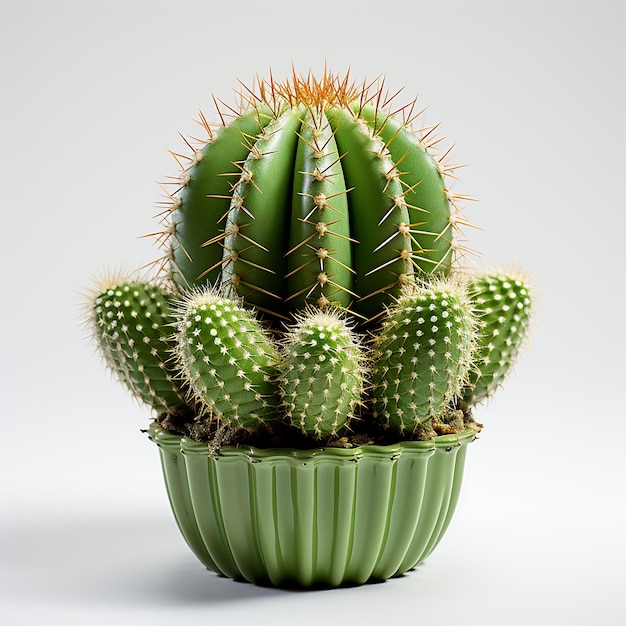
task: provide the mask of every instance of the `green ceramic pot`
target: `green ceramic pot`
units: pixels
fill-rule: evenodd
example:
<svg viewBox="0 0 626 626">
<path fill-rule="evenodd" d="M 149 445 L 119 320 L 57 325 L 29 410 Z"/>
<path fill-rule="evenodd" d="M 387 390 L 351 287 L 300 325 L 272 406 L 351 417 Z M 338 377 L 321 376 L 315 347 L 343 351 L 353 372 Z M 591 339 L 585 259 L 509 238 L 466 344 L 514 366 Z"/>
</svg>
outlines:
<svg viewBox="0 0 626 626">
<path fill-rule="evenodd" d="M 181 532 L 193 552 L 207 568 L 231 578 L 263 585 L 308 587 L 363 583 L 369 580 L 382 580 L 403 574 L 423 561 L 435 548 L 449 524 L 458 499 L 468 443 L 475 439 L 476 433 L 470 430 L 421 442 L 406 442 L 384 446 L 364 446 L 352 449 L 322 448 L 310 450 L 223 447 L 216 456 L 205 445 L 151 426 L 150 437 L 158 445 L 170 502 Z"/>
</svg>

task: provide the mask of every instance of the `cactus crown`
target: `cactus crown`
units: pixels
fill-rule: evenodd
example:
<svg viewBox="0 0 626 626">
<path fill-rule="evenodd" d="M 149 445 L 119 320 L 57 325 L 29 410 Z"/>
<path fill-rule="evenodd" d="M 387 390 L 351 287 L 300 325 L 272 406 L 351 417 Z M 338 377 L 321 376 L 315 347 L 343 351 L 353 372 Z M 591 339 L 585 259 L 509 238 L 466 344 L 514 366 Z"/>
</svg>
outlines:
<svg viewBox="0 0 626 626">
<path fill-rule="evenodd" d="M 285 430 L 318 443 L 345 438 L 351 433 L 373 438 L 426 438 L 475 426 L 470 407 L 490 396 L 501 382 L 517 354 L 528 324 L 531 302 L 528 286 L 521 278 L 496 273 L 460 280 L 458 269 L 460 216 L 455 196 L 447 186 L 448 153 L 438 154 L 432 128 L 414 131 L 416 101 L 395 110 L 382 82 L 366 84 L 325 72 L 321 78 L 294 75 L 286 81 L 262 80 L 241 89 L 236 109 L 216 104 L 221 123 L 213 125 L 200 115 L 209 139 L 197 145 L 190 139 L 191 157 L 174 154 L 182 169 L 167 197 L 160 242 L 168 251 L 158 266 L 167 272 L 169 288 L 124 277 L 103 286 L 90 301 L 90 321 L 98 345 L 108 365 L 137 397 L 157 411 L 162 425 L 194 437 L 211 437 L 224 430 L 277 436 Z"/>
</svg>

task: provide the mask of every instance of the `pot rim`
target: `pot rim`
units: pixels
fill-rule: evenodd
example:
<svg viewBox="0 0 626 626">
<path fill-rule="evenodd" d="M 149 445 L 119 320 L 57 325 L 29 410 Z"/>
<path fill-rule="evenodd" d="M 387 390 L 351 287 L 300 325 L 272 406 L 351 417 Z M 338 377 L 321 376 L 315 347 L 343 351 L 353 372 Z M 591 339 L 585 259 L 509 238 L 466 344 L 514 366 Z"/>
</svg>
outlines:
<svg viewBox="0 0 626 626">
<path fill-rule="evenodd" d="M 356 462 L 364 456 L 373 457 L 397 458 L 404 453 L 431 454 L 437 451 L 450 452 L 477 439 L 478 433 L 469 427 L 457 434 L 440 435 L 426 441 L 402 441 L 392 444 L 370 444 L 346 448 L 339 448 L 322 446 L 304 449 L 289 447 L 275 447 L 263 448 L 247 444 L 236 447 L 227 445 L 215 450 L 206 442 L 199 442 L 163 429 L 155 421 L 148 429 L 149 438 L 157 444 L 169 447 L 177 447 L 183 455 L 197 455 L 218 458 L 248 458 L 252 463 L 270 460 L 289 460 L 299 462 L 307 462 L 322 458 L 340 461 L 344 460 Z"/>
</svg>

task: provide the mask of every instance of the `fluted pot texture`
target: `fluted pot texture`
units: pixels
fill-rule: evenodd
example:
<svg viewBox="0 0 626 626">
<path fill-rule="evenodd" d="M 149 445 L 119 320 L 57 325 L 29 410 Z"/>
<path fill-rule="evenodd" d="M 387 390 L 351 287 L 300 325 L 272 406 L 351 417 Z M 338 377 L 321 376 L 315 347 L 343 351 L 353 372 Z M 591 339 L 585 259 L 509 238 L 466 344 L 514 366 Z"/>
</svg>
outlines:
<svg viewBox="0 0 626 626">
<path fill-rule="evenodd" d="M 475 431 L 437 437 L 429 441 L 415 441 L 383 446 L 375 445 L 350 449 L 322 448 L 312 450 L 241 448 L 226 447 L 214 454 L 208 446 L 151 426 L 150 437 L 159 447 L 167 491 L 176 521 L 189 547 L 208 569 L 234 579 L 275 586 L 339 586 L 398 576 L 420 564 L 434 549 L 448 527 L 458 500 L 468 443 L 475 439 Z"/>
</svg>

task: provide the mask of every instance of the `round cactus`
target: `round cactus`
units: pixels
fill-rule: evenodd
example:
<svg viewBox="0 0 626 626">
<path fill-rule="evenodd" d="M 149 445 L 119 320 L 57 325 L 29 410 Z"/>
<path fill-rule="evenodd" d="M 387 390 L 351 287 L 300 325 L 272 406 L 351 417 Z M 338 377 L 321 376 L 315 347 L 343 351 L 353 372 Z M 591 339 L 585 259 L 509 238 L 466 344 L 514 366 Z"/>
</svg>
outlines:
<svg viewBox="0 0 626 626">
<path fill-rule="evenodd" d="M 272 379 L 277 358 L 276 349 L 252 311 L 243 308 L 240 303 L 207 289 L 194 291 L 184 300 L 178 312 L 177 356 L 182 375 L 188 380 L 192 393 L 204 412 L 209 411 L 216 420 L 230 426 L 253 430 L 271 421 L 274 416 L 277 399 Z"/>
<path fill-rule="evenodd" d="M 283 354 L 279 364 L 279 387 L 283 401 L 286 420 L 317 440 L 338 434 L 347 427 L 357 406 L 361 403 L 365 376 L 364 358 L 359 340 L 343 317 L 333 311 L 323 312 L 311 310 L 298 318 L 296 324 L 288 333 L 284 342 Z"/>
<path fill-rule="evenodd" d="M 393 113 L 381 85 L 376 88 L 357 85 L 327 73 L 320 79 L 297 77 L 281 83 L 260 81 L 256 88 L 241 92 L 242 104 L 233 120 L 216 129 L 201 119 L 211 139 L 194 153 L 189 166 L 184 168 L 172 194 L 167 231 L 171 274 L 183 290 L 205 284 L 220 285 L 261 311 L 284 318 L 310 304 L 323 308 L 330 303 L 368 319 L 379 316 L 415 275 L 448 273 L 453 260 L 454 196 L 446 187 L 444 165 L 432 155 L 426 133 L 412 130 L 414 103 Z"/>
</svg>

